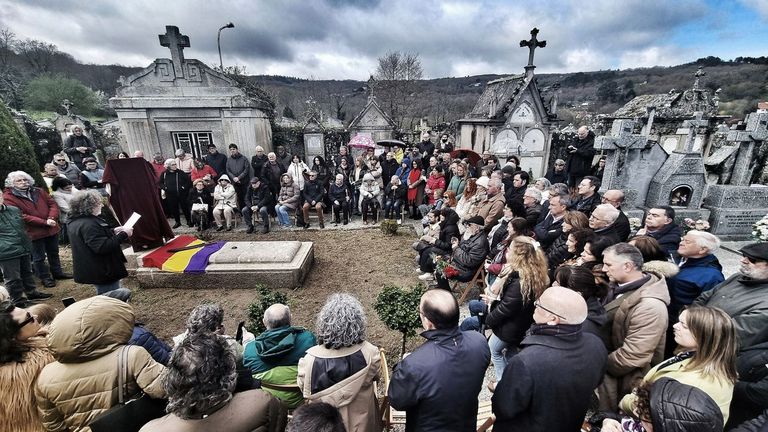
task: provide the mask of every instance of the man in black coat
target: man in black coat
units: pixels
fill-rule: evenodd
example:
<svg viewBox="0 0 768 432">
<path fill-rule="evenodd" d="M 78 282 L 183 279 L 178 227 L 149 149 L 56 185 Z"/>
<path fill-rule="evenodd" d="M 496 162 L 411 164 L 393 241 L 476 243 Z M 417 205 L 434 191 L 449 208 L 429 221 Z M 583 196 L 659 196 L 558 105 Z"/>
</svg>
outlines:
<svg viewBox="0 0 768 432">
<path fill-rule="evenodd" d="M 268 158 L 264 151 L 263 146 L 257 146 L 255 149 L 255 155 L 251 157 L 251 165 L 254 176 L 259 176 L 262 174 L 263 166 L 268 163 Z M 288 165 L 285 165 L 286 168 Z"/>
<path fill-rule="evenodd" d="M 601 198 L 598 192 L 601 185 L 600 181 L 597 177 L 591 176 L 586 176 L 577 184 L 577 192 L 579 197 L 575 205 L 575 210 L 582 212 L 589 218 L 596 206 L 601 203 Z"/>
<path fill-rule="evenodd" d="M 267 184 L 274 197 L 279 193 L 281 187 L 280 180 L 283 174 L 287 172 L 287 167 L 282 164 L 275 153 L 270 152 L 267 156 L 267 162 L 262 167 L 260 176 Z"/>
<path fill-rule="evenodd" d="M 675 214 L 675 210 L 668 206 L 660 206 L 649 209 L 645 219 L 645 226 L 638 231 L 636 235 L 646 235 L 655 238 L 663 250 L 668 254 L 676 254 L 676 252 L 682 237 L 682 229 L 674 222 Z"/>
<path fill-rule="evenodd" d="M 623 191 L 616 189 L 611 189 L 604 192 L 601 200 L 603 204 L 609 204 L 615 207 L 620 212 L 615 224 L 616 232 L 621 242 L 626 242 L 628 239 L 631 232 L 630 224 L 628 219 L 621 209 L 621 207 L 624 203 L 625 195 Z"/>
<path fill-rule="evenodd" d="M 568 184 L 571 188 L 575 188 L 579 183 L 583 177 L 591 174 L 592 161 L 596 153 L 594 146 L 595 134 L 585 126 L 581 126 L 578 130 L 577 134 L 573 141 L 566 149 L 569 154 L 567 167 L 568 179 Z"/>
<path fill-rule="evenodd" d="M 430 133 L 425 131 L 421 136 L 421 141 L 417 145 L 419 156 L 421 158 L 423 167 L 428 166 L 430 157 L 434 154 L 435 146 L 433 142 L 432 144 Z"/>
<path fill-rule="evenodd" d="M 446 290 L 450 289 L 448 279 L 455 279 L 462 282 L 467 282 L 471 280 L 477 270 L 483 263 L 489 251 L 489 247 L 487 233 L 483 230 L 485 225 L 484 220 L 481 216 L 473 216 L 464 222 L 470 237 L 461 241 L 457 238 L 451 238 L 452 254 L 450 267 L 455 270 L 456 275 L 437 275 L 437 283 L 438 287 Z M 423 275 L 418 277 L 422 280 L 430 280 L 427 276 Z"/>
<path fill-rule="evenodd" d="M 323 209 L 323 199 L 325 194 L 325 190 L 322 184 L 317 179 L 318 173 L 314 171 L 310 171 L 308 174 L 309 179 L 305 182 L 305 186 L 301 193 L 301 196 L 304 202 L 302 209 L 304 223 L 303 228 L 309 228 L 309 209 L 315 207 L 319 221 L 319 225 L 321 229 L 324 228 Z"/>
<path fill-rule="evenodd" d="M 247 226 L 247 233 L 251 234 L 254 230 L 253 219 L 253 213 L 258 212 L 263 224 L 261 232 L 265 234 L 269 232 L 269 211 L 274 205 L 274 200 L 271 192 L 268 186 L 258 177 L 253 177 L 250 181 L 250 186 L 245 194 L 245 205 L 241 211 L 244 220 Z"/>
<path fill-rule="evenodd" d="M 552 166 L 545 176 L 546 179 L 550 181 L 551 184 L 562 183 L 567 184 L 568 180 L 568 176 L 565 168 L 566 164 L 564 160 L 560 159 L 556 159 L 553 168 Z"/>
<path fill-rule="evenodd" d="M 215 144 L 208 144 L 208 155 L 205 156 L 204 159 L 207 165 L 211 166 L 217 174 L 216 181 L 218 181 L 218 179 L 221 175 L 226 174 L 227 157 L 225 154 L 219 153 Z"/>
<path fill-rule="evenodd" d="M 521 344 L 522 350 L 509 360 L 501 380 L 497 385 L 492 400 L 493 412 L 496 416 L 494 430 L 502 431 L 551 432 L 570 432 L 579 430 L 587 411 L 593 390 L 598 386 L 605 372 L 607 351 L 598 337 L 592 334 L 582 332 L 582 325 L 588 314 L 586 302 L 579 293 L 563 287 L 549 287 L 535 303 L 534 324 Z"/>
<path fill-rule="evenodd" d="M 552 244 L 562 233 L 562 227 L 563 219 L 568 208 L 571 204 L 570 198 L 566 195 L 556 195 L 549 198 L 549 212 L 543 220 L 535 226 L 533 230 L 536 239 L 541 245 L 546 252 Z"/>
<path fill-rule="evenodd" d="M 166 163 L 166 171 L 161 174 L 159 184 L 162 192 L 162 196 L 165 201 L 165 207 L 169 213 L 167 216 L 173 217 L 175 221 L 175 225 L 171 228 L 175 229 L 181 227 L 180 214 L 183 214 L 189 227 L 194 226 L 191 220 L 190 213 L 190 205 L 188 201 L 188 196 L 192 185 L 190 177 L 188 174 L 178 169 L 177 164 L 174 159 L 169 159 Z"/>
<path fill-rule="evenodd" d="M 426 331 L 420 335 L 428 340 L 395 367 L 389 387 L 390 405 L 396 409 L 406 411 L 406 431 L 434 432 L 457 431 L 475 431 L 478 399 L 486 370 L 490 362 L 490 352 L 486 340 L 480 333 L 473 331 L 461 332 L 458 327 L 459 308 L 454 296 L 446 290 L 429 290 L 421 298 L 419 309 L 422 325 Z"/>
<path fill-rule="evenodd" d="M 617 209 L 609 204 L 600 204 L 595 209 L 589 219 L 589 227 L 593 230 L 596 237 L 602 237 L 609 238 L 612 244 L 616 244 L 620 242 L 619 236 L 617 232 L 616 223 L 621 212 Z"/>
</svg>

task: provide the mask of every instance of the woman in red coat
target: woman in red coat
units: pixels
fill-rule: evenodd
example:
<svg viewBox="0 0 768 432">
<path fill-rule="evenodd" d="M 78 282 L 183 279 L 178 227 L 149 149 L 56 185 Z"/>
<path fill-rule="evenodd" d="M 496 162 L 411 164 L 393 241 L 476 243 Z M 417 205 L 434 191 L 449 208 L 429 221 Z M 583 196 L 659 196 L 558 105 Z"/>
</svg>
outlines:
<svg viewBox="0 0 768 432">
<path fill-rule="evenodd" d="M 411 169 L 408 178 L 407 184 L 408 186 L 407 199 L 410 209 L 412 219 L 420 219 L 417 210 L 418 206 L 422 204 L 424 188 L 424 178 L 422 175 L 421 164 L 419 160 L 415 158 L 411 162 Z"/>
</svg>

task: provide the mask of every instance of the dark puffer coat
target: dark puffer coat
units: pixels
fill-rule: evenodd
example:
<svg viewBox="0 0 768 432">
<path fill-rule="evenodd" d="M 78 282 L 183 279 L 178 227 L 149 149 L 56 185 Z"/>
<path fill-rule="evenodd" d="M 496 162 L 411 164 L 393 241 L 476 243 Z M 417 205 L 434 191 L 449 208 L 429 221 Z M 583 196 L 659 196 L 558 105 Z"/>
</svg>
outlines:
<svg viewBox="0 0 768 432">
<path fill-rule="evenodd" d="M 713 399 L 700 389 L 684 384 L 669 378 L 661 378 L 654 383 L 651 391 L 650 406 L 653 427 L 653 431 L 676 432 L 714 432 L 723 430 L 723 419 L 722 412 Z"/>
<path fill-rule="evenodd" d="M 123 232 L 115 234 L 107 222 L 97 216 L 89 215 L 72 217 L 68 224 L 68 233 L 72 250 L 74 279 L 76 283 L 89 284 L 107 284 L 120 280 L 128 275 L 125 265 L 126 260 L 123 254 L 120 243 L 128 238 L 127 234 Z"/>
</svg>

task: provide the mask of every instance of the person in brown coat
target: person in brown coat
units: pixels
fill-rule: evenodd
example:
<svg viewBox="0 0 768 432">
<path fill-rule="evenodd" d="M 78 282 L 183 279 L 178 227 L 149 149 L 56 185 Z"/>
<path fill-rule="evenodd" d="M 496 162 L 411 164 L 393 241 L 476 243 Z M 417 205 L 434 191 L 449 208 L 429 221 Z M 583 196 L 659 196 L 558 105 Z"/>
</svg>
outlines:
<svg viewBox="0 0 768 432">
<path fill-rule="evenodd" d="M 276 432 L 285 430 L 287 415 L 286 407 L 277 399 L 260 389 L 250 390 L 234 394 L 237 377 L 235 354 L 224 337 L 212 332 L 203 331 L 198 333 L 191 333 L 175 347 L 164 382 L 169 401 L 167 409 L 168 415 L 149 422 L 141 428 L 139 432 L 197 432 L 225 430 L 231 432 Z"/>
<path fill-rule="evenodd" d="M 664 276 L 642 271 L 643 259 L 641 252 L 634 246 L 624 243 L 620 243 L 607 248 L 603 253 L 603 268 L 612 283 L 604 302 L 608 320 L 603 327 L 603 339 L 610 341 L 606 375 L 598 390 L 601 411 L 617 411 L 618 401 L 635 387 L 651 367 L 663 360 L 668 317 L 667 306 L 670 301 L 669 293 Z"/>
<path fill-rule="evenodd" d="M 57 315 L 50 327 L 48 338 L 48 346 L 56 361 L 47 365 L 40 374 L 35 389 L 38 410 L 47 431 L 85 432 L 89 430 L 88 425 L 97 417 L 118 403 L 118 356 L 133 334 L 135 318 L 132 306 L 120 300 L 104 296 L 96 296 L 73 303 Z M 162 385 L 164 366 L 156 362 L 143 347 L 133 346 L 128 348 L 126 393 L 132 398 L 141 391 L 153 398 L 165 398 L 166 393 Z"/>
<path fill-rule="evenodd" d="M 505 203 L 505 199 L 504 194 L 501 190 L 501 181 L 497 178 L 493 178 L 488 181 L 486 199 L 477 204 L 477 210 L 476 214 L 484 219 L 484 229 L 487 234 L 496 224 L 503 215 Z M 478 187 L 482 187 L 481 181 L 478 181 Z"/>
</svg>

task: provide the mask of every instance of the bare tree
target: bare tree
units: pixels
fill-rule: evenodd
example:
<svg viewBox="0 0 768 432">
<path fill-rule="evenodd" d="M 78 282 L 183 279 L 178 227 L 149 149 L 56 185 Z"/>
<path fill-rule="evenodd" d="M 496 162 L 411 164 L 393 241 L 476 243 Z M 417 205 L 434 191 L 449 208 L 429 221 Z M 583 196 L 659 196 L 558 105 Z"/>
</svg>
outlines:
<svg viewBox="0 0 768 432">
<path fill-rule="evenodd" d="M 421 80 L 423 76 L 423 70 L 418 53 L 404 53 L 395 51 L 378 58 L 378 65 L 376 73 L 377 85 L 375 94 L 379 97 L 388 113 L 396 124 L 398 128 L 402 128 L 404 120 L 409 114 L 415 98 L 414 93 L 417 81 Z"/>
<path fill-rule="evenodd" d="M 32 68 L 33 74 L 38 75 L 45 73 L 50 72 L 52 63 L 54 58 L 59 52 L 56 45 L 32 39 L 24 39 L 26 40 L 16 43 L 16 52 L 23 57 Z"/>
</svg>

